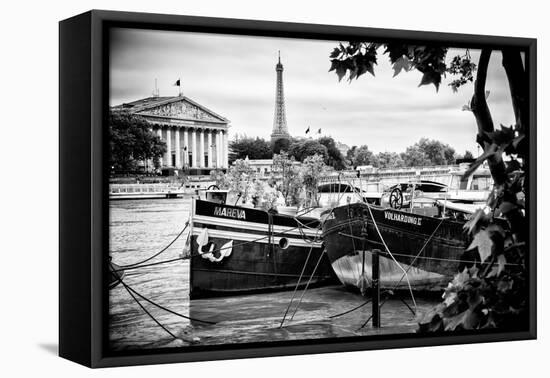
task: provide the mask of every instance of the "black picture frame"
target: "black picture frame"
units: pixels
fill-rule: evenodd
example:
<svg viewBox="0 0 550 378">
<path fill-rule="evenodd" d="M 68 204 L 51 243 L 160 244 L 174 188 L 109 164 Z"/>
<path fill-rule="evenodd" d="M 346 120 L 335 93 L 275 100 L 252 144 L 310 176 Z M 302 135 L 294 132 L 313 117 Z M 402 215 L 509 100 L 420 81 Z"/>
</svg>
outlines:
<svg viewBox="0 0 550 378">
<path fill-rule="evenodd" d="M 59 356 L 90 367 L 101 367 L 305 354 L 503 341 L 535 339 L 537 334 L 536 303 L 536 219 L 537 213 L 536 178 L 536 91 L 537 39 L 397 30 L 213 18 L 93 10 L 59 22 L 59 87 L 60 201 L 59 263 Z M 530 232 L 529 287 L 529 330 L 517 332 L 494 332 L 458 333 L 451 335 L 391 335 L 273 343 L 268 346 L 259 344 L 165 349 L 124 353 L 107 353 L 106 334 L 107 283 L 105 279 L 108 269 L 103 257 L 108 247 L 108 185 L 106 163 L 106 146 L 108 142 L 103 126 L 108 113 L 108 29 L 113 26 L 244 35 L 333 40 L 367 39 L 371 41 L 399 40 L 408 43 L 443 43 L 457 47 L 481 48 L 489 46 L 497 49 L 510 46 L 524 48 L 529 76 L 529 110 L 530 127 L 527 133 L 530 149 L 529 163 L 528 214 Z"/>
</svg>

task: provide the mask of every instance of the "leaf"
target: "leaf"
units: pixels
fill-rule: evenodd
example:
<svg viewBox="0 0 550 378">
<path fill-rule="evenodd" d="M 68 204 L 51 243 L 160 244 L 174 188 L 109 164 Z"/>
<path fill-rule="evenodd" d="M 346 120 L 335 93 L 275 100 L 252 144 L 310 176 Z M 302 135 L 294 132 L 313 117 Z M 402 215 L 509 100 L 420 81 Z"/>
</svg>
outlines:
<svg viewBox="0 0 550 378">
<path fill-rule="evenodd" d="M 483 229 L 476 233 L 472 242 L 466 250 L 471 250 L 477 247 L 479 254 L 480 254 L 481 262 L 483 262 L 491 255 L 493 246 L 493 242 L 489 235 L 489 232 L 485 229 Z"/>
<path fill-rule="evenodd" d="M 497 145 L 493 143 L 488 147 L 485 148 L 485 152 L 480 156 L 476 159 L 476 161 L 470 164 L 470 165 L 464 174 L 461 180 L 467 180 L 470 175 L 477 170 L 477 169 L 485 160 L 494 155 L 498 151 L 498 147 Z"/>
<path fill-rule="evenodd" d="M 472 216 L 469 221 L 468 221 L 464 224 L 463 229 L 467 231 L 470 234 L 474 232 L 474 231 L 478 229 L 478 223 L 479 223 L 487 217 L 483 209 L 477 209 Z"/>
<path fill-rule="evenodd" d="M 336 58 L 340 55 L 341 51 L 337 46 L 335 49 L 334 47 L 334 49 L 330 55 L 330 58 Z"/>
<path fill-rule="evenodd" d="M 499 254 L 501 255 L 498 255 L 497 260 L 498 265 L 497 276 L 501 274 L 502 271 L 504 271 L 506 264 L 506 259 L 504 255 L 503 254 Z"/>
<path fill-rule="evenodd" d="M 471 277 L 472 278 L 478 278 L 478 276 L 479 270 L 475 264 L 469 269 L 469 273 Z"/>
<path fill-rule="evenodd" d="M 402 44 L 389 43 L 387 44 L 386 45 L 386 50 L 383 52 L 388 54 L 391 62 L 394 63 L 403 56 L 405 55 L 405 56 L 409 55 L 414 48 L 414 46 L 410 46 Z"/>
<path fill-rule="evenodd" d="M 393 65 L 394 72 L 393 77 L 396 77 L 403 69 L 406 73 L 407 72 L 411 69 L 411 64 L 409 60 L 406 56 L 401 56 L 401 57 L 397 59 Z"/>
<path fill-rule="evenodd" d="M 490 94 L 490 92 L 491 91 L 487 90 L 485 92 L 485 99 L 488 99 Z"/>
<path fill-rule="evenodd" d="M 341 65 L 336 68 L 336 73 L 338 77 L 339 81 L 340 81 L 345 77 L 347 70 L 347 69 L 345 66 Z"/>
<path fill-rule="evenodd" d="M 515 149 L 519 143 L 520 142 L 524 139 L 525 135 L 522 135 L 518 136 L 519 137 L 513 139 L 512 144 L 514 148 Z"/>
<path fill-rule="evenodd" d="M 438 91 L 440 83 L 441 83 L 441 74 L 432 70 L 431 70 L 424 72 L 423 76 L 419 85 L 420 86 L 432 84 L 435 86 L 437 91 Z"/>
<path fill-rule="evenodd" d="M 479 290 L 471 290 L 470 292 L 469 290 L 467 302 L 471 310 L 475 311 L 476 307 L 478 307 L 482 302 L 483 304 L 483 298 L 480 294 Z"/>
<path fill-rule="evenodd" d="M 376 51 L 368 51 L 363 55 L 359 55 L 355 56 L 353 62 L 355 67 L 357 67 L 357 78 L 363 74 L 368 72 L 375 77 L 374 69 L 374 65 L 377 64 Z"/>
<path fill-rule="evenodd" d="M 485 134 L 491 141 L 499 146 L 505 146 L 511 143 L 515 137 L 515 131 L 511 126 L 507 127 L 501 124 L 501 129 L 496 130 L 492 132 L 485 132 Z"/>
<path fill-rule="evenodd" d="M 468 105 L 463 105 L 462 107 L 462 111 L 472 111 L 471 107 Z"/>
<path fill-rule="evenodd" d="M 452 291 L 454 292 L 449 292 L 449 293 L 444 295 L 444 299 L 445 298 L 443 302 L 447 307 L 454 303 L 454 302 L 457 297 L 458 296 L 456 292 Z"/>
<path fill-rule="evenodd" d="M 340 82 L 345 75 L 346 75 L 347 69 L 346 61 L 342 61 L 337 59 L 332 59 L 331 62 L 331 66 L 328 72 L 335 71 Z"/>
<path fill-rule="evenodd" d="M 454 287 L 461 288 L 464 284 L 470 277 L 469 273 L 467 268 L 465 267 L 462 272 L 459 273 L 455 275 L 450 285 L 451 288 Z"/>
<path fill-rule="evenodd" d="M 498 266 L 493 266 L 490 271 L 486 276 L 486 278 L 496 277 L 498 274 Z"/>
<path fill-rule="evenodd" d="M 504 215 L 513 210 L 517 208 L 517 205 L 513 203 L 508 201 L 504 201 L 499 207 L 498 209 L 500 213 L 500 214 Z"/>
<path fill-rule="evenodd" d="M 501 292 L 506 292 L 512 289 L 514 281 L 509 279 L 501 279 L 497 284 L 497 290 Z"/>
<path fill-rule="evenodd" d="M 444 319 L 445 327 L 445 331 L 454 331 L 458 328 L 459 329 L 472 329 L 476 327 L 478 323 L 479 318 L 477 314 L 470 309 L 467 310 L 457 315 L 447 319 Z"/>
</svg>

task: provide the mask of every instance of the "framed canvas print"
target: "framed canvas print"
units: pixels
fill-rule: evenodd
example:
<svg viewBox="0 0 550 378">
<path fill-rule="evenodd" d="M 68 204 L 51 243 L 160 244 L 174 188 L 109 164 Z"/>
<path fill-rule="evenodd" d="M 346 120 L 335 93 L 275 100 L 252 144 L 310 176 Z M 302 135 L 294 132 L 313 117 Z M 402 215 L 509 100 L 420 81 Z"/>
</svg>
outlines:
<svg viewBox="0 0 550 378">
<path fill-rule="evenodd" d="M 60 22 L 60 356 L 88 366 L 98 367 L 527 339 L 536 338 L 536 39 L 409 31 L 103 11 L 92 11 Z"/>
</svg>

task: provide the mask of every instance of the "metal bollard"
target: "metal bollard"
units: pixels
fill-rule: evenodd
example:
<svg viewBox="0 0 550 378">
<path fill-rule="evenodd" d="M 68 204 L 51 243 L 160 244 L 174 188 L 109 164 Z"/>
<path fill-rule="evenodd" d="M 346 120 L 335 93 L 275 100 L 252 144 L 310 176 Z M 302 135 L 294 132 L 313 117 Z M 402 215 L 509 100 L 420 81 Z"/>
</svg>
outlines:
<svg viewBox="0 0 550 378">
<path fill-rule="evenodd" d="M 372 306 L 372 310 L 373 328 L 380 328 L 380 295 L 379 272 L 379 256 L 380 250 L 376 249 L 372 251 L 372 287 L 373 291 Z"/>
</svg>

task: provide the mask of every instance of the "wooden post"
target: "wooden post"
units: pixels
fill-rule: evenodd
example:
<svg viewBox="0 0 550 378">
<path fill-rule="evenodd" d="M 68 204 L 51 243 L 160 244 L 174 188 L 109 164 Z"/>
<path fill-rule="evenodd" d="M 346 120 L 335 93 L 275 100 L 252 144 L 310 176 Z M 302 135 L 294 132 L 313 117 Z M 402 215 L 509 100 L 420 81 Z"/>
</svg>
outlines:
<svg viewBox="0 0 550 378">
<path fill-rule="evenodd" d="M 373 291 L 372 306 L 372 310 L 373 328 L 380 328 L 380 297 L 379 274 L 379 250 L 375 248 L 372 252 L 372 287 Z"/>
</svg>

